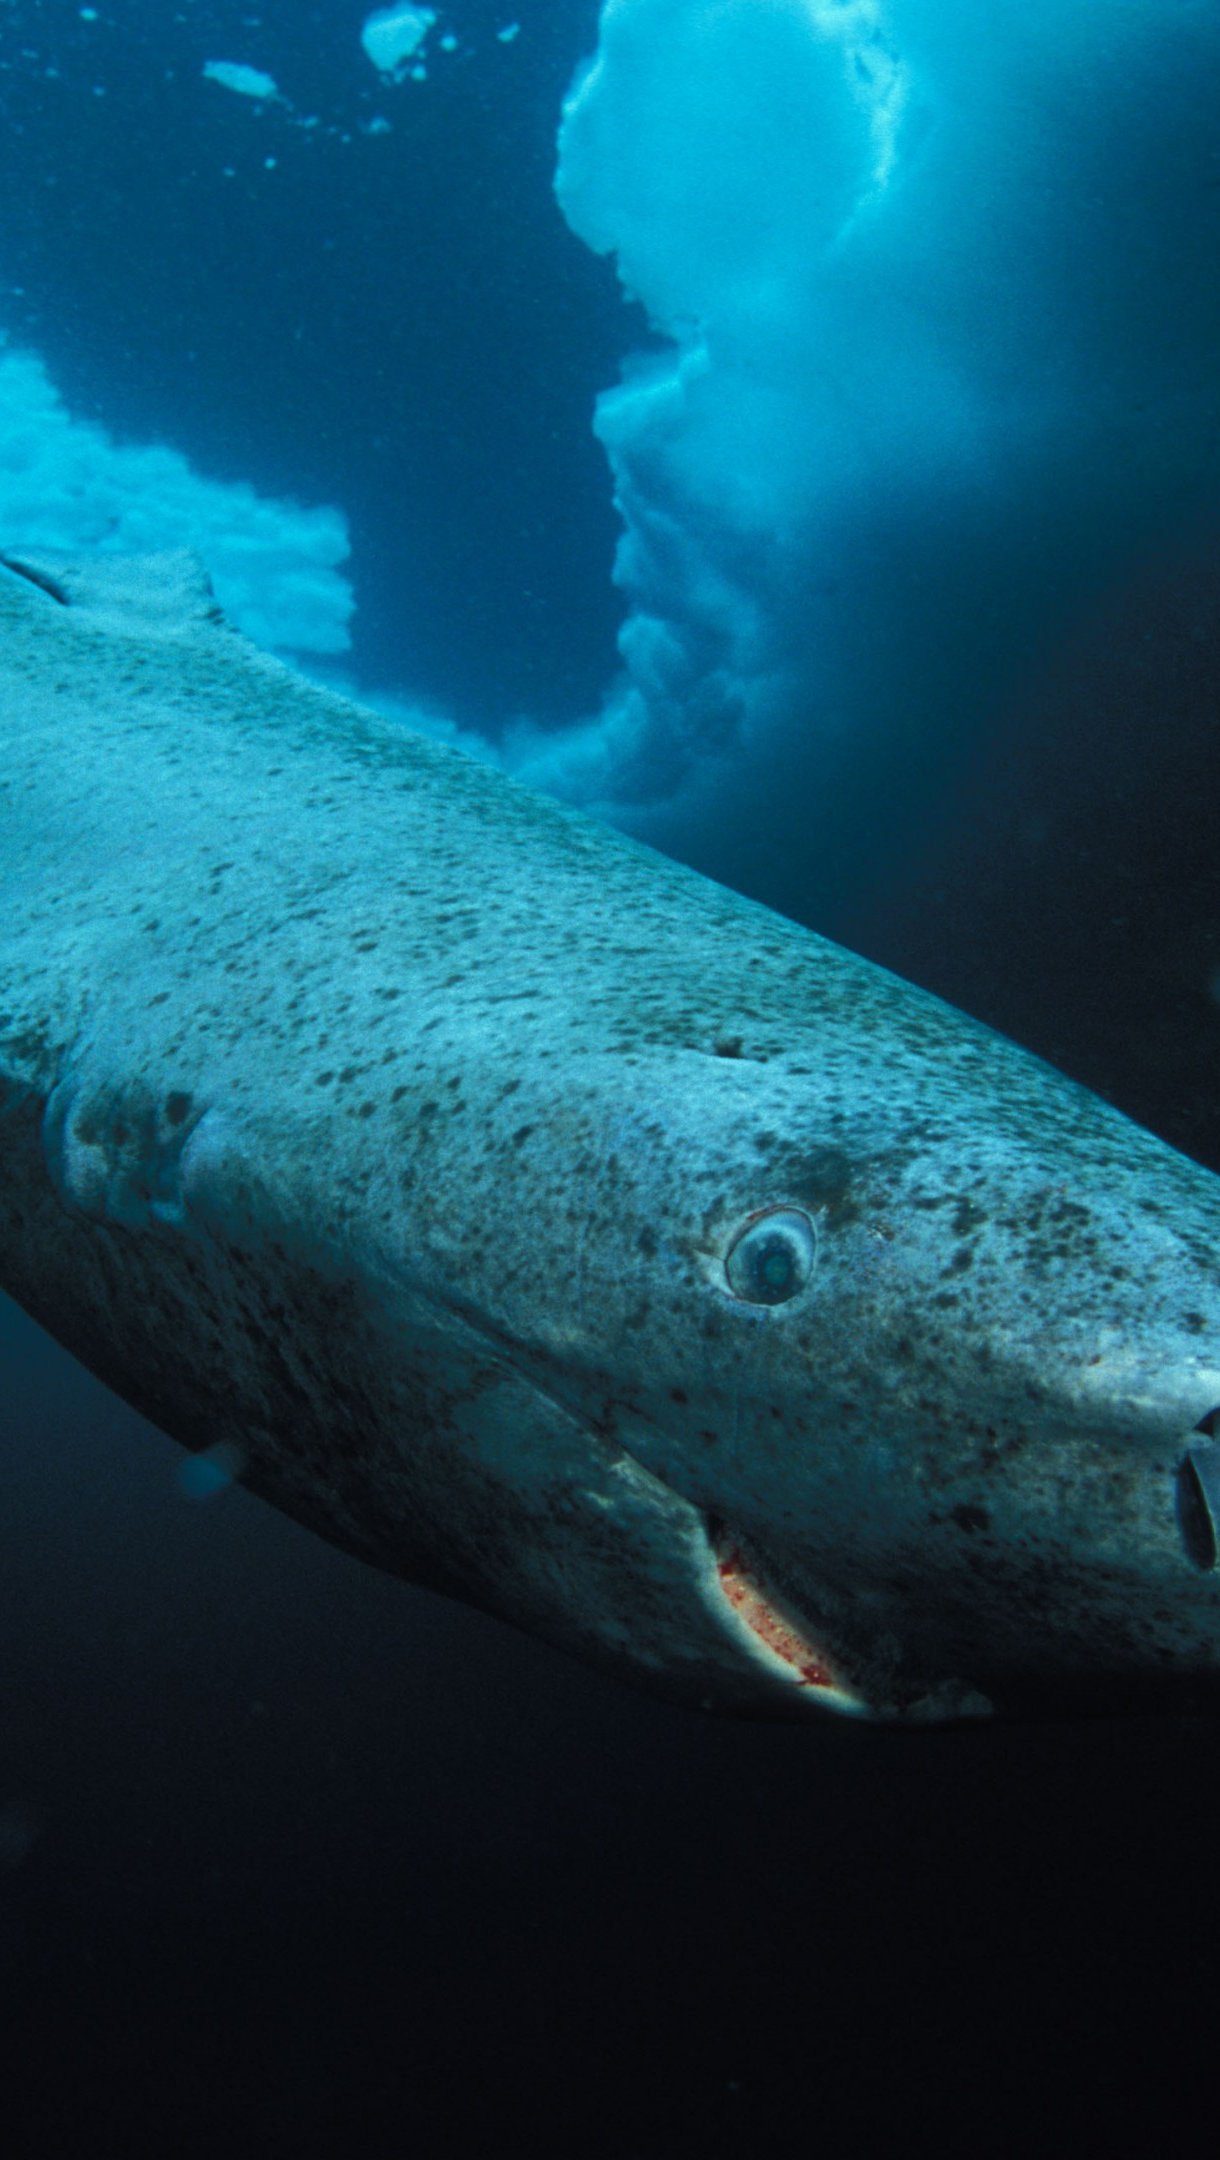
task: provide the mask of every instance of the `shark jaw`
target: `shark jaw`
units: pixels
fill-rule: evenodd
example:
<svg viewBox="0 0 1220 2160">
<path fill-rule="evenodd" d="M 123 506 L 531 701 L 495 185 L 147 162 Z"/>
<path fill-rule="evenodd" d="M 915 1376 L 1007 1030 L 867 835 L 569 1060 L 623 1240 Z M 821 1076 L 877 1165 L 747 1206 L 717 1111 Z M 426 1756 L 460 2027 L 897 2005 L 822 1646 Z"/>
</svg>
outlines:
<svg viewBox="0 0 1220 2160">
<path fill-rule="evenodd" d="M 708 1517 L 707 1533 L 721 1600 L 744 1637 L 751 1654 L 764 1660 L 793 1688 L 806 1692 L 824 1706 L 851 1715 L 869 1715 L 869 1707 L 846 1683 L 827 1654 L 813 1642 L 789 1607 L 770 1589 L 760 1568 L 746 1553 L 739 1536 L 716 1517 Z"/>
</svg>

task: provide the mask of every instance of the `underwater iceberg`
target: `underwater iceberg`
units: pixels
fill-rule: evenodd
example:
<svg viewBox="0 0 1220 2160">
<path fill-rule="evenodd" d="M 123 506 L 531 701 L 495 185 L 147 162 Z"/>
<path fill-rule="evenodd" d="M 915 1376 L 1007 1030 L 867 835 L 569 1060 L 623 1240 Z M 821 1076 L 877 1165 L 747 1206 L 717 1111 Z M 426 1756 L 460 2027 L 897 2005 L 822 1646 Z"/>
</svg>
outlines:
<svg viewBox="0 0 1220 2160">
<path fill-rule="evenodd" d="M 37 356 L 0 347 L 0 526 L 8 548 L 115 554 L 139 554 L 187 545 L 203 559 L 224 612 L 254 641 L 273 650 L 327 656 L 347 651 L 354 597 L 340 566 L 350 552 L 346 523 L 340 511 L 262 496 L 246 483 L 214 481 L 197 472 L 178 451 L 163 445 L 120 445 L 100 426 L 69 414 Z"/>
<path fill-rule="evenodd" d="M 656 335 L 596 410 L 624 528 L 615 571 L 629 610 L 621 639 L 624 679 L 576 752 L 575 791 L 645 799 L 706 775 L 708 754 L 787 735 L 814 742 L 901 725 L 937 737 L 955 703 L 982 710 L 1028 653 L 1130 565 L 1215 511 L 1220 473 L 1220 280 L 1199 270 L 1216 262 L 1215 110 L 1220 84 L 1220 16 L 1211 0 L 934 0 L 606 0 L 596 53 L 569 94 L 560 137 L 557 195 L 573 230 L 615 261 L 625 294 L 642 304 Z"/>
</svg>

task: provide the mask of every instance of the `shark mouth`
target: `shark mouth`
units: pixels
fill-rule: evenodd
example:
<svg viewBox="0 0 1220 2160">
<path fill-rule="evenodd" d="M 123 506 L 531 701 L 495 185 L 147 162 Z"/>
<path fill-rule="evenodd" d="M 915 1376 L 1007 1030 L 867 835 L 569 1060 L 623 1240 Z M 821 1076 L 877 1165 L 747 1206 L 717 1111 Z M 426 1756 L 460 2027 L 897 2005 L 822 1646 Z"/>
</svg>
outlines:
<svg viewBox="0 0 1220 2160">
<path fill-rule="evenodd" d="M 748 1556 L 737 1534 L 716 1516 L 706 1518 L 707 1535 L 716 1574 L 718 1596 L 724 1615 L 745 1647 L 776 1676 L 828 1707 L 846 1714 L 869 1715 L 869 1706 L 846 1684 L 833 1659 L 813 1642 L 796 1616 L 769 1584 L 755 1562 Z"/>
</svg>

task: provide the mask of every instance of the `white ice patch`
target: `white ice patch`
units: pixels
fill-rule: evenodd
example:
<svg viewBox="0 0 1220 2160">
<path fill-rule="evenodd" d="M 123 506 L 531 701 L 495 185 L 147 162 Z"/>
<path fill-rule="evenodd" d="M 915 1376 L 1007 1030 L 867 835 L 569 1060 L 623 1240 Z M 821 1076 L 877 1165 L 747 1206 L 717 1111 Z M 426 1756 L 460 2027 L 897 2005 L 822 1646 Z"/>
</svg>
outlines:
<svg viewBox="0 0 1220 2160">
<path fill-rule="evenodd" d="M 202 68 L 204 77 L 237 94 L 260 100 L 268 100 L 279 97 L 278 87 L 273 77 L 265 72 L 241 63 L 222 61 L 207 61 Z"/>
<path fill-rule="evenodd" d="M 599 400 L 597 420 L 624 525 L 614 573 L 629 610 L 620 641 L 625 673 L 604 715 L 617 800 L 648 800 L 790 757 L 789 790 L 816 786 L 821 745 L 894 727 L 934 740 L 948 711 L 978 725 L 1077 611 L 1172 534 L 1214 524 L 1220 488 L 1220 285 L 1212 273 L 1220 240 L 1215 115 L 1220 86 L 1220 14 L 1212 0 L 988 0 L 661 0 L 605 0 L 596 55 L 575 80 L 561 127 L 557 192 L 569 224 L 596 252 L 614 255 L 622 287 L 649 315 L 655 341 Z M 987 622 L 985 650 L 962 626 Z"/>
<path fill-rule="evenodd" d="M 350 551 L 346 523 L 341 511 L 262 496 L 246 483 L 213 481 L 197 473 L 180 453 L 164 445 L 119 445 L 96 423 L 75 419 L 65 408 L 39 359 L 31 354 L 0 351 L 0 545 L 15 552 L 50 549 L 82 554 L 134 555 L 187 546 L 204 561 L 226 616 L 266 649 L 330 655 L 347 650 L 354 595 L 339 567 Z"/>
<path fill-rule="evenodd" d="M 409 63 L 417 52 L 436 20 L 435 10 L 411 5 L 400 5 L 375 10 L 365 21 L 361 34 L 361 41 L 366 55 L 379 72 L 397 77 L 407 72 Z"/>
</svg>

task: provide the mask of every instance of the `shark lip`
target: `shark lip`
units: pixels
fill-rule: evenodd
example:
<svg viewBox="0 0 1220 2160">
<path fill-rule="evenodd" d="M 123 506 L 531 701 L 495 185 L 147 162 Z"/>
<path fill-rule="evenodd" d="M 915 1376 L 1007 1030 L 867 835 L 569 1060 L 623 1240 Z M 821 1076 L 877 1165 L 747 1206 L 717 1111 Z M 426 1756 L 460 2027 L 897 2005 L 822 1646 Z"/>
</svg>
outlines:
<svg viewBox="0 0 1220 2160">
<path fill-rule="evenodd" d="M 447 1308 L 452 1318 L 473 1335 L 566 1417 L 575 1419 L 593 1445 L 629 1463 L 633 1478 L 646 1490 L 662 1493 L 685 1514 L 686 1549 L 694 1561 L 697 1592 L 706 1614 L 711 1616 L 739 1676 L 743 1664 L 796 1697 L 852 1715 L 871 1716 L 871 1706 L 844 1680 L 836 1660 L 818 1647 L 801 1619 L 774 1588 L 736 1531 L 652 1468 L 617 1429 L 608 1430 L 577 1408 L 519 1338 L 452 1300 Z"/>
<path fill-rule="evenodd" d="M 726 1614 L 755 1657 L 794 1688 L 830 1707 L 848 1714 L 869 1715 L 869 1706 L 845 1681 L 834 1658 L 817 1645 L 798 1616 L 768 1582 L 765 1575 L 736 1532 L 720 1518 L 709 1514 L 705 1520 L 709 1547 L 715 1567 L 718 1595 Z"/>
<path fill-rule="evenodd" d="M 455 1298 L 446 1302 L 449 1315 L 559 1410 L 577 1421 L 594 1445 L 629 1463 L 633 1477 L 685 1511 L 686 1550 L 694 1562 L 696 1596 L 715 1624 L 739 1681 L 745 1667 L 767 1682 L 772 1704 L 785 1694 L 797 1715 L 820 1708 L 867 1719 L 882 1714 L 846 1679 L 838 1658 L 820 1646 L 803 1618 L 769 1580 L 765 1570 L 736 1529 L 647 1463 L 644 1450 L 632 1448 L 622 1420 L 595 1420 L 556 1383 L 553 1366 L 516 1335 Z"/>
</svg>

